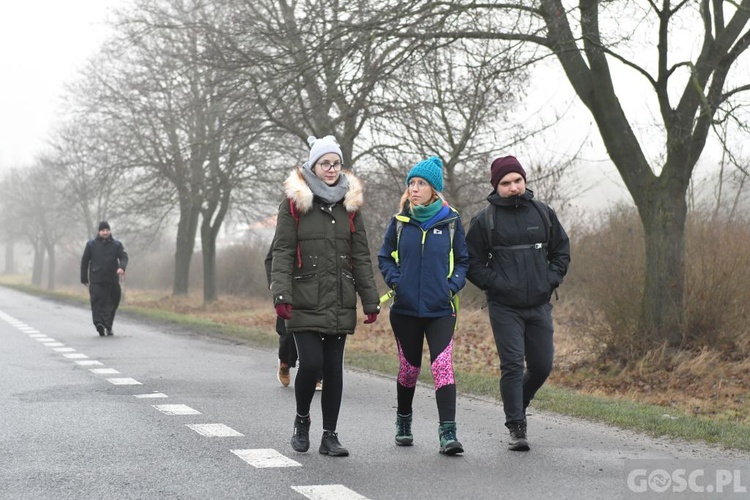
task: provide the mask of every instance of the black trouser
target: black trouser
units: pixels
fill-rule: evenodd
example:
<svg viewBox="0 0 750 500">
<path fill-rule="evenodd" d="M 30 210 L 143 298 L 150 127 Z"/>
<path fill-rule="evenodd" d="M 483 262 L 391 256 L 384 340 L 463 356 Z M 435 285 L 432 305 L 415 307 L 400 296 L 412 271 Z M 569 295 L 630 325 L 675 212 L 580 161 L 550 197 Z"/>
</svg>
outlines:
<svg viewBox="0 0 750 500">
<path fill-rule="evenodd" d="M 276 330 L 279 336 L 279 340 L 278 357 L 281 363 L 285 364 L 290 367 L 296 366 L 297 358 L 297 352 L 293 336 L 286 331 L 284 320 L 278 317 L 277 318 Z"/>
<path fill-rule="evenodd" d="M 106 328 L 111 330 L 114 321 L 115 315 L 121 299 L 121 288 L 118 282 L 106 283 L 89 283 L 90 302 L 91 304 L 93 324 L 101 323 Z"/>
<path fill-rule="evenodd" d="M 525 409 L 552 371 L 554 351 L 553 338 L 552 303 L 529 308 L 517 308 L 505 306 L 495 302 L 489 302 L 489 317 L 501 365 L 500 390 L 507 424 L 524 422 Z"/>
<path fill-rule="evenodd" d="M 421 369 L 423 342 L 426 337 L 430 353 L 431 368 L 435 385 L 436 400 L 440 422 L 455 422 L 456 404 L 456 388 L 452 363 L 452 355 L 453 337 L 456 320 L 455 316 L 450 315 L 433 318 L 423 318 L 398 314 L 391 311 L 390 318 L 391 324 L 397 343 L 400 365 L 397 383 L 397 392 L 398 412 L 403 415 L 411 414 L 416 384 Z"/>
<path fill-rule="evenodd" d="M 342 399 L 344 350 L 347 335 L 327 335 L 315 333 L 294 333 L 293 335 L 299 357 L 299 361 L 294 385 L 296 402 L 296 411 L 299 416 L 307 416 L 310 412 L 310 408 L 315 392 L 315 387 L 321 372 L 324 380 L 321 399 L 323 430 L 335 431 Z"/>
</svg>

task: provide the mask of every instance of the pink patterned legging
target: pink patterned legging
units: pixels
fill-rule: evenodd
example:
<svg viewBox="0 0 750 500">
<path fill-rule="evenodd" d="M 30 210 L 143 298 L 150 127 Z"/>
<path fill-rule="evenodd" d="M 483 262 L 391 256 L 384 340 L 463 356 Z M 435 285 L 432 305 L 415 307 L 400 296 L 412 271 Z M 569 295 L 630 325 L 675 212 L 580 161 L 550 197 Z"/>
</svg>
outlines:
<svg viewBox="0 0 750 500">
<path fill-rule="evenodd" d="M 434 381 L 440 422 L 455 421 L 456 389 L 452 363 L 453 335 L 455 327 L 455 316 L 450 315 L 433 318 L 422 318 L 390 312 L 391 325 L 396 339 L 400 364 L 397 382 L 398 413 L 403 414 L 411 414 L 416 385 L 421 368 L 423 344 L 426 337 L 430 353 L 431 369 Z"/>
</svg>

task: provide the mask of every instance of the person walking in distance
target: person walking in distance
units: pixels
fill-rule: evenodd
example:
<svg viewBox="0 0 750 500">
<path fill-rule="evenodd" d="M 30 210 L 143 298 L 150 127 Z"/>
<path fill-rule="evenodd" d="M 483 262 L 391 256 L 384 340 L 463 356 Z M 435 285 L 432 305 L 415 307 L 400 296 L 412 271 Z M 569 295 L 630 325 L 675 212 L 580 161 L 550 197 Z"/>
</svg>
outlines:
<svg viewBox="0 0 750 500">
<path fill-rule="evenodd" d="M 287 332 L 284 320 L 277 315 L 275 328 L 279 337 L 278 356 L 277 379 L 284 387 L 288 387 L 291 382 L 291 368 L 295 367 L 297 362 L 297 351 L 293 336 Z M 272 259 L 273 244 L 272 242 L 265 260 L 265 265 L 269 287 L 271 283 Z M 319 375 L 315 387 L 316 391 L 322 391 L 322 375 Z"/>
<path fill-rule="evenodd" d="M 501 372 L 500 389 L 505 416 L 505 424 L 510 433 L 509 450 L 528 451 L 526 409 L 553 369 L 553 328 L 551 296 L 566 275 L 570 260 L 569 238 L 553 210 L 547 205 L 536 200 L 532 191 L 526 188 L 526 172 L 514 156 L 505 156 L 493 160 L 490 170 L 490 182 L 494 191 L 487 197 L 488 205 L 472 219 L 466 238 L 469 254 L 468 279 L 486 293 L 490 321 L 500 361 Z"/>
<path fill-rule="evenodd" d="M 296 366 L 297 360 L 297 352 L 292 335 L 287 332 L 284 321 L 278 314 L 276 317 L 276 331 L 279 337 L 278 346 L 278 361 L 277 378 L 281 384 L 285 387 L 289 386 L 291 382 L 291 376 L 290 369 Z M 272 266 L 273 244 L 271 244 L 265 260 L 265 265 L 269 286 L 270 288 Z"/>
<path fill-rule="evenodd" d="M 363 184 L 352 173 L 343 170 L 341 149 L 332 135 L 318 139 L 309 137 L 310 150 L 308 161 L 293 170 L 283 184 L 286 197 L 279 206 L 272 253 L 271 291 L 277 315 L 284 319 L 287 331 L 293 335 L 298 353 L 298 366 L 294 384 L 296 405 L 296 413 L 291 445 L 296 452 L 305 452 L 309 449 L 310 411 L 318 375 L 322 372 L 323 383 L 321 399 L 323 433 L 319 453 L 331 456 L 349 456 L 349 451 L 341 445 L 336 432 L 342 397 L 344 350 L 347 336 L 354 333 L 357 319 L 357 294 L 361 300 L 367 324 L 375 322 L 380 309 L 378 294 L 373 275 L 365 226 L 360 209 L 363 203 Z"/>
<path fill-rule="evenodd" d="M 438 432 L 441 453 L 451 456 L 465 451 L 456 436 L 456 387 L 452 363 L 453 339 L 457 316 L 457 294 L 465 285 L 468 257 L 464 233 L 459 214 L 442 198 L 443 182 L 443 166 L 439 158 L 432 157 L 416 164 L 406 175 L 406 189 L 400 201 L 399 211 L 390 221 L 378 256 L 379 268 L 393 298 L 390 315 L 391 326 L 395 336 L 400 364 L 397 381 L 396 445 L 409 446 L 413 444 L 412 425 L 412 404 L 421 367 L 424 338 L 428 342 L 439 419 Z"/>
<path fill-rule="evenodd" d="M 109 222 L 103 221 L 99 224 L 97 237 L 89 240 L 85 246 L 81 262 L 81 272 L 80 277 L 81 283 L 88 287 L 94 325 L 100 336 L 114 335 L 113 326 L 114 318 L 122 296 L 120 281 L 124 276 L 128 263 L 128 256 L 121 242 L 112 237 Z"/>
</svg>

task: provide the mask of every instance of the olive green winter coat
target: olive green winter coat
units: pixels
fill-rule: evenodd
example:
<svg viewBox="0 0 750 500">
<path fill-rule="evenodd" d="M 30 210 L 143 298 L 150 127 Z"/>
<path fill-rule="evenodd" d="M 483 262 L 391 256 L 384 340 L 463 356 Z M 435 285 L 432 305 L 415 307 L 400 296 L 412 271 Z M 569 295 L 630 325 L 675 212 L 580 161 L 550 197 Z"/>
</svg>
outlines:
<svg viewBox="0 0 750 500">
<path fill-rule="evenodd" d="M 351 334 L 355 330 L 357 315 L 357 292 L 360 297 L 365 313 L 378 313 L 380 309 L 378 294 L 374 279 L 366 233 L 360 209 L 363 202 L 363 187 L 361 181 L 348 172 L 343 172 L 349 183 L 347 194 L 341 202 L 330 205 L 315 197 L 298 168 L 284 182 L 286 198 L 280 205 L 274 239 L 271 283 L 274 305 L 284 303 L 292 305 L 292 318 L 286 321 L 286 328 L 290 333 L 313 332 L 328 334 Z M 289 202 L 293 203 L 300 220 L 295 221 Z M 350 220 L 349 212 L 354 214 Z"/>
</svg>

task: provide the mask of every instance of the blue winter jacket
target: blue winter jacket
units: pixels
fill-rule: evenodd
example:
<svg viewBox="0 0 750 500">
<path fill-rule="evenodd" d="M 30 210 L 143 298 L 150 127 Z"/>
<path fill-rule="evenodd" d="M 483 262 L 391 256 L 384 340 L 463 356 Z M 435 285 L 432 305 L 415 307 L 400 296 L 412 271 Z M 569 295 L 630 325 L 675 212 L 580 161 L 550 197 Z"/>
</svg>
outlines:
<svg viewBox="0 0 750 500">
<path fill-rule="evenodd" d="M 395 291 L 394 302 L 391 307 L 392 311 L 400 314 L 421 317 L 438 317 L 453 314 L 454 310 L 450 299 L 465 286 L 468 267 L 468 253 L 465 241 L 465 234 L 458 212 L 446 205 L 435 218 L 422 224 L 411 218 L 404 212 L 393 217 L 386 231 L 383 244 L 378 255 L 379 268 L 387 286 Z M 451 243 L 450 222 L 456 222 L 453 238 L 453 270 L 449 277 Z M 398 221 L 402 223 L 401 233 L 397 243 L 397 233 Z M 395 257 L 398 244 L 398 263 Z"/>
</svg>

